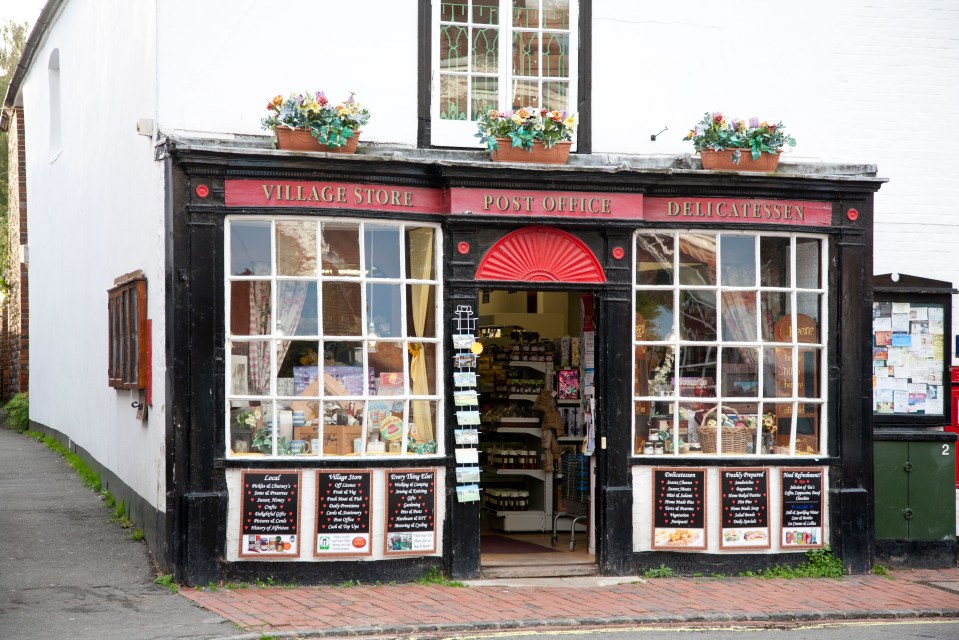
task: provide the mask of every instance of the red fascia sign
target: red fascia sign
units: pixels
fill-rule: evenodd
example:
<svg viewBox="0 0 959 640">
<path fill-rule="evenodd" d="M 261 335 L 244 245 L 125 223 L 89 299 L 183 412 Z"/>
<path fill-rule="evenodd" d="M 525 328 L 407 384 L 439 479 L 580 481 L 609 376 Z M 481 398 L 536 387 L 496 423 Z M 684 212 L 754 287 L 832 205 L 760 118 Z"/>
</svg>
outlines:
<svg viewBox="0 0 959 640">
<path fill-rule="evenodd" d="M 368 211 L 385 211 L 410 214 L 526 216 L 587 219 L 610 219 L 691 224 L 706 222 L 736 226 L 754 224 L 772 224 L 802 226 L 830 226 L 833 206 L 828 202 L 765 199 L 646 197 L 638 193 L 582 192 L 574 191 L 485 189 L 455 187 L 448 189 L 365 184 L 353 182 L 231 179 L 225 181 L 225 206 L 230 207 L 287 207 Z"/>
</svg>

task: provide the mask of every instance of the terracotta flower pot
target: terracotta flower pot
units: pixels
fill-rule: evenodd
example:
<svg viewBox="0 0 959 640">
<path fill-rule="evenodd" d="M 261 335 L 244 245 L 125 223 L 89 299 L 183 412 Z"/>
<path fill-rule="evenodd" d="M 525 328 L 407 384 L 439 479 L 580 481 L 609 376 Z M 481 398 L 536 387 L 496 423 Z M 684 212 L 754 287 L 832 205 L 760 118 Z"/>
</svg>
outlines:
<svg viewBox="0 0 959 640">
<path fill-rule="evenodd" d="M 292 129 L 285 127 L 277 127 L 275 131 L 276 137 L 276 146 L 279 150 L 302 151 L 319 151 L 329 153 L 354 154 L 357 148 L 360 131 L 355 131 L 353 135 L 345 145 L 333 148 L 318 142 L 307 129 Z"/>
<path fill-rule="evenodd" d="M 737 171 L 775 172 L 779 161 L 780 152 L 770 153 L 762 153 L 758 160 L 753 160 L 750 149 L 739 149 L 740 155 L 740 161 L 737 165 L 731 158 L 736 149 L 730 149 L 718 151 L 710 149 L 704 149 L 700 153 L 703 170 Z"/>
<path fill-rule="evenodd" d="M 513 147 L 510 139 L 497 138 L 498 149 L 492 151 L 490 159 L 494 162 L 511 162 L 557 164 L 565 164 L 569 157 L 571 142 L 559 142 L 547 149 L 541 141 L 534 141 L 532 150 L 528 150 L 518 147 Z"/>
</svg>

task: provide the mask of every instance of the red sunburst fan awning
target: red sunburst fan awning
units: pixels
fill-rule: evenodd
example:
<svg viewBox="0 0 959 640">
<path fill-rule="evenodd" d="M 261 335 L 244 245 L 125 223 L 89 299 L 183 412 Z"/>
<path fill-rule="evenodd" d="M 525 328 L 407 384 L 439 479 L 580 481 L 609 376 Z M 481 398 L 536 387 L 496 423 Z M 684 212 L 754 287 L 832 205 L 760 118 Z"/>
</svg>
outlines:
<svg viewBox="0 0 959 640">
<path fill-rule="evenodd" d="M 481 261 L 476 273 L 476 280 L 520 281 L 533 282 L 551 281 L 558 282 L 606 282 L 606 277 L 601 265 L 591 250 L 579 239 L 564 231 L 547 227 L 533 226 L 516 230 L 503 237 L 489 249 Z"/>
</svg>

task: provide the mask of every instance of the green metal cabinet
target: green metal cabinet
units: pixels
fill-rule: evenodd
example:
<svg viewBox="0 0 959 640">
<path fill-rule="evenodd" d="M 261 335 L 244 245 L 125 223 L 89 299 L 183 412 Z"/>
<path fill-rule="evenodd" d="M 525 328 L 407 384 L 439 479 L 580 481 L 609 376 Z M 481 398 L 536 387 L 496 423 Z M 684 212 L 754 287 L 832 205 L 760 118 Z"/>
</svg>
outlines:
<svg viewBox="0 0 959 640">
<path fill-rule="evenodd" d="M 956 449 L 955 434 L 939 432 L 907 433 L 889 440 L 877 438 L 875 444 L 875 531 L 877 540 L 947 540 L 956 538 L 955 504 L 956 492 L 955 479 Z"/>
</svg>

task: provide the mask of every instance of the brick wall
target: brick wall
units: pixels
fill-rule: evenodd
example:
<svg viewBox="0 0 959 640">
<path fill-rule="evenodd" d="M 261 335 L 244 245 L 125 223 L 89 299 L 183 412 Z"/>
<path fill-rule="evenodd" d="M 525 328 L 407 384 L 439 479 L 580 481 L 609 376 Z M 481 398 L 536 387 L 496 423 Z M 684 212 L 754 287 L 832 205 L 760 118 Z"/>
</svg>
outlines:
<svg viewBox="0 0 959 640">
<path fill-rule="evenodd" d="M 20 262 L 19 245 L 27 245 L 27 194 L 26 190 L 25 125 L 22 109 L 16 109 L 8 133 L 9 171 L 9 195 L 8 226 L 9 250 L 7 272 L 9 288 L 4 310 L 0 365 L 2 369 L 2 386 L 0 396 L 3 400 L 7 400 L 18 392 L 28 390 L 29 378 L 29 358 L 28 265 Z"/>
</svg>

